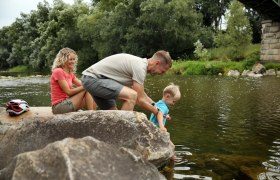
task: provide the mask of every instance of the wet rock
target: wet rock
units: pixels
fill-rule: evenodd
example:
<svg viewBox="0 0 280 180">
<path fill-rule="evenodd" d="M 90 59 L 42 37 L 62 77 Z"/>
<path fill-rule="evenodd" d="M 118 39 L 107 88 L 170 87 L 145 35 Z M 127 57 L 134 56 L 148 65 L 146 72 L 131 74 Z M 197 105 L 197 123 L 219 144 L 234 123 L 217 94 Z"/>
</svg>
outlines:
<svg viewBox="0 0 280 180">
<path fill-rule="evenodd" d="M 229 70 L 229 73 L 228 71 L 227 76 L 232 76 L 236 77 L 240 76 L 240 72 L 237 70 Z"/>
<path fill-rule="evenodd" d="M 258 178 L 257 177 L 265 171 L 264 168 L 258 167 L 251 167 L 241 166 L 240 168 L 239 175 L 240 179 L 250 179 L 254 180 Z"/>
<path fill-rule="evenodd" d="M 261 77 L 264 75 L 262 74 L 257 74 L 252 71 L 251 71 L 246 75 L 249 77 L 257 77 L 255 78 Z"/>
<path fill-rule="evenodd" d="M 252 70 L 255 74 L 264 74 L 266 72 L 266 68 L 260 63 L 257 63 L 253 65 Z"/>
<path fill-rule="evenodd" d="M 57 115 L 53 115 L 41 117 L 39 116 L 29 117 L 23 118 L 21 122 L 14 124 L 3 123 L 0 127 L 0 169 L 6 167 L 13 157 L 21 153 L 41 149 L 50 143 L 69 137 L 76 138 L 81 138 L 87 136 L 91 136 L 101 141 L 115 146 L 119 148 L 122 147 L 126 148 L 128 152 L 135 155 L 135 158 L 140 153 L 143 158 L 151 162 L 158 167 L 159 167 L 166 163 L 173 155 L 173 150 L 170 141 L 169 133 L 159 131 L 152 123 L 148 121 L 146 115 L 142 113 L 129 111 L 84 111 Z"/>
<path fill-rule="evenodd" d="M 277 75 L 276 74 L 275 70 L 274 69 L 270 69 L 266 71 L 264 75 L 273 76 Z"/>
<path fill-rule="evenodd" d="M 185 157 L 190 164 L 191 171 L 195 169 L 198 174 L 209 177 L 213 177 L 213 179 L 250 179 L 257 179 L 258 175 L 266 171 L 266 169 L 262 167 L 262 162 L 265 160 L 258 157 L 245 156 L 233 155 L 211 154 L 193 154 L 193 155 Z M 203 170 L 207 169 L 210 170 L 206 173 L 200 173 L 199 170 Z"/>
<path fill-rule="evenodd" d="M 247 76 L 248 74 L 249 72 L 250 74 L 250 70 L 245 70 L 242 72 L 242 76 Z"/>
<path fill-rule="evenodd" d="M 146 161 L 141 158 L 136 159 L 128 152 L 105 143 L 88 136 L 80 139 L 67 138 L 61 141 L 57 141 L 48 145 L 43 149 L 20 154 L 16 156 L 8 167 L 0 171 L 0 179 L 11 179 L 15 180 L 30 179 L 47 179 L 52 180 L 59 179 L 57 180 L 67 179 L 100 180 L 113 179 L 120 180 L 143 179 L 151 179 L 156 180 L 165 179 L 165 177 L 159 173 L 156 167 L 147 161 Z"/>
</svg>

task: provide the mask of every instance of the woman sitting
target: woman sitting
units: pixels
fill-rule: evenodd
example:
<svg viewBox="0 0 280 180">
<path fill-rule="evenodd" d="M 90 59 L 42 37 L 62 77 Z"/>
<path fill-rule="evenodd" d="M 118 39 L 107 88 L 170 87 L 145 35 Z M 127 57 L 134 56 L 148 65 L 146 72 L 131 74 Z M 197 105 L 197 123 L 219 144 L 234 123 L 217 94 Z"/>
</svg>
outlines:
<svg viewBox="0 0 280 180">
<path fill-rule="evenodd" d="M 50 80 L 51 86 L 51 90 L 52 112 L 55 114 L 60 114 L 69 112 L 73 112 L 85 107 L 86 109 L 91 110 L 96 110 L 96 105 L 91 96 L 84 88 L 81 83 L 81 82 L 74 74 L 76 70 L 76 67 L 78 59 L 77 55 L 75 51 L 69 48 L 62 48 L 58 53 L 53 63 L 52 70 L 52 74 Z M 75 87 L 71 87 L 74 83 Z"/>
</svg>

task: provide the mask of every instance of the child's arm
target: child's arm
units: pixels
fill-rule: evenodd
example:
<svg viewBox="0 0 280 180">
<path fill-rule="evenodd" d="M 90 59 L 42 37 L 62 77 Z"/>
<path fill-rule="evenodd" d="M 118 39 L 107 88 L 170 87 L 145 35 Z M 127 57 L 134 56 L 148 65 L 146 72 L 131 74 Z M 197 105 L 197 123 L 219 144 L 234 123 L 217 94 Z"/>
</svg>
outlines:
<svg viewBox="0 0 280 180">
<path fill-rule="evenodd" d="M 164 131 L 168 131 L 167 130 L 164 126 L 163 119 L 164 121 L 163 114 L 160 110 L 157 114 L 157 118 L 156 116 L 160 129 L 160 130 Z"/>
</svg>

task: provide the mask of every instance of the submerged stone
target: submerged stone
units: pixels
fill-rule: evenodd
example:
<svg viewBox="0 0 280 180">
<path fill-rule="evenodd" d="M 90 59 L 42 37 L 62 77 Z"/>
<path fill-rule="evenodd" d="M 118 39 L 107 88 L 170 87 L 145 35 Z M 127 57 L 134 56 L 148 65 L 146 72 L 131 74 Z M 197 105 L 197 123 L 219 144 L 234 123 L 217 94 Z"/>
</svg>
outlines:
<svg viewBox="0 0 280 180">
<path fill-rule="evenodd" d="M 230 155 L 216 154 L 207 153 L 203 154 L 199 154 L 187 155 L 181 159 L 186 159 L 189 163 L 190 171 L 195 171 L 196 173 L 206 177 L 211 177 L 214 179 L 244 179 L 253 180 L 257 179 L 260 174 L 266 172 L 266 169 L 261 166 L 264 159 L 257 157 L 246 156 L 236 155 Z M 203 171 L 207 168 L 207 172 Z"/>
</svg>

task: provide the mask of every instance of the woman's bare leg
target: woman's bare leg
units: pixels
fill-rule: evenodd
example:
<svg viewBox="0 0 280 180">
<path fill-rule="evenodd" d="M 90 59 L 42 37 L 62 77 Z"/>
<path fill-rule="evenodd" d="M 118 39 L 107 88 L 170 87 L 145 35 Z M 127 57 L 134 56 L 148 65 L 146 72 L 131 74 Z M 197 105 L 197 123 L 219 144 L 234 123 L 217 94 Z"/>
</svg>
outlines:
<svg viewBox="0 0 280 180">
<path fill-rule="evenodd" d="M 78 93 L 71 97 L 70 98 L 73 104 L 75 110 L 77 110 L 83 107 L 84 101 L 84 97 L 86 93 L 85 89 L 84 91 L 82 91 Z"/>
<path fill-rule="evenodd" d="M 74 106 L 75 111 L 76 110 L 80 109 L 84 107 L 89 110 L 96 110 L 96 104 L 93 99 L 91 95 L 87 92 L 85 91 L 86 90 L 82 91 L 75 95 L 71 97 L 70 98 Z"/>
<path fill-rule="evenodd" d="M 86 92 L 85 95 L 84 100 L 85 98 L 85 105 L 88 110 L 96 110 L 96 108 L 97 106 L 90 93 Z"/>
</svg>

